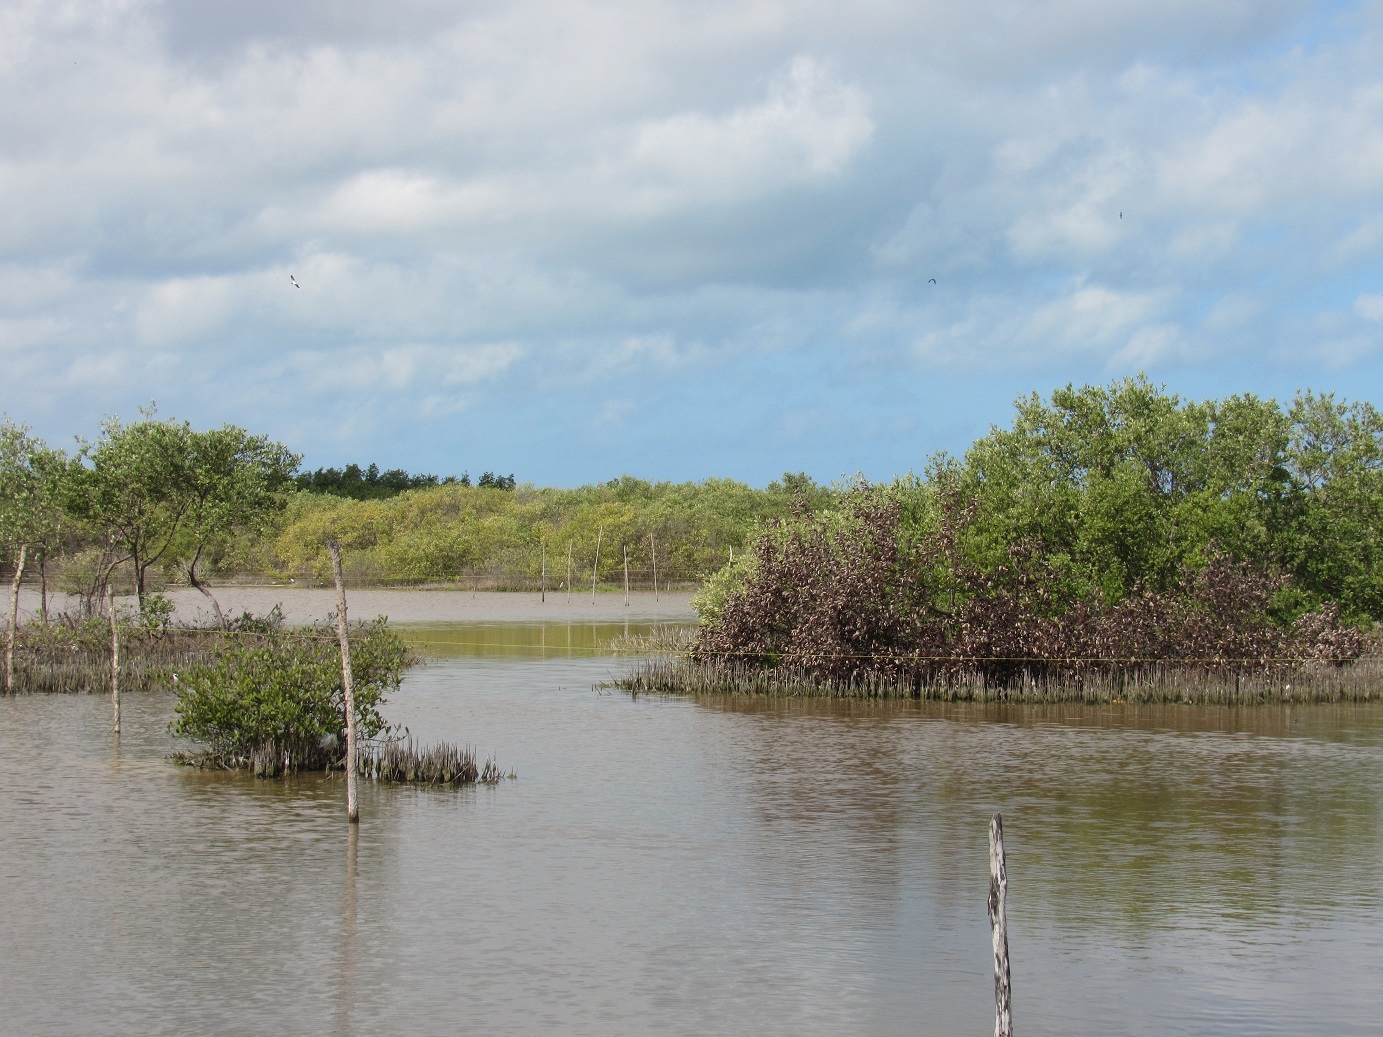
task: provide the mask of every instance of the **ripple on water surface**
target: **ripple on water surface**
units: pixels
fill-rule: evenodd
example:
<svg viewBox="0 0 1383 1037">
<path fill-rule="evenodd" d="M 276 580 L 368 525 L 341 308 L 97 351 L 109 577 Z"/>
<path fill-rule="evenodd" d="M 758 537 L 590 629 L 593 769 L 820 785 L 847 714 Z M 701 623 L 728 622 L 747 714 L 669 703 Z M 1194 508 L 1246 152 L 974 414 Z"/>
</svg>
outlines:
<svg viewBox="0 0 1383 1037">
<path fill-rule="evenodd" d="M 0 700 L 0 947 L 0 1031 L 30 1034 L 451 1033 L 463 1028 L 529 1034 L 962 1034 L 992 1030 L 986 894 L 986 818 L 998 808 L 1006 814 L 1016 1018 L 1023 1034 L 1373 1034 L 1383 1001 L 1372 975 L 1383 931 L 1383 710 L 1357 706 L 1223 710 L 1182 707 L 987 707 L 809 702 L 637 700 L 596 687 L 628 663 L 593 650 L 621 629 L 565 622 L 410 627 L 432 653 L 389 705 L 390 717 L 424 738 L 470 742 L 521 776 L 496 788 L 445 790 L 365 786 L 358 842 L 348 843 L 340 783 L 313 777 L 266 782 L 168 765 L 170 696 L 128 696 L 124 738 L 112 746 L 107 701 L 78 695 Z"/>
</svg>

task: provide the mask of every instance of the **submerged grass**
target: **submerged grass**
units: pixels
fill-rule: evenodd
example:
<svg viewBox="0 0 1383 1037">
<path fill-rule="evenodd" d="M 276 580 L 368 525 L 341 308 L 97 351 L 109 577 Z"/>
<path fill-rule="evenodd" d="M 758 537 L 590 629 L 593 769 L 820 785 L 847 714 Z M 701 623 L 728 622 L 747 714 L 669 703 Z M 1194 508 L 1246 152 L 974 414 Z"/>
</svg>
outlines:
<svg viewBox="0 0 1383 1037">
<path fill-rule="evenodd" d="M 1195 666 L 1168 664 L 1142 666 L 1135 670 L 1104 671 L 1075 680 L 1070 678 L 1024 677 L 1007 684 L 987 683 L 979 673 L 906 682 L 879 676 L 828 682 L 811 671 L 784 666 L 767 670 L 724 661 L 696 661 L 684 658 L 655 658 L 644 661 L 630 674 L 612 685 L 635 694 L 671 694 L 698 697 L 745 696 L 881 700 L 900 699 L 971 702 L 1053 703 L 1057 702 L 1116 703 L 1176 703 L 1242 705 L 1269 703 L 1353 702 L 1383 701 L 1383 656 L 1370 655 L 1350 665 L 1306 664 L 1274 673 L 1229 673 Z"/>
</svg>

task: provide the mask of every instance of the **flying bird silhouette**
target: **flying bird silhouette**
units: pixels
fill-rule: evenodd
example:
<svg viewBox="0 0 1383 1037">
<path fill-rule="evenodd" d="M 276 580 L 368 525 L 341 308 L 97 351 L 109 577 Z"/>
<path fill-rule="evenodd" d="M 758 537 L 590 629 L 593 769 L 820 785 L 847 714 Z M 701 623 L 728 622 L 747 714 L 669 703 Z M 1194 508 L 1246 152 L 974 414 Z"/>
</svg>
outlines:
<svg viewBox="0 0 1383 1037">
<path fill-rule="evenodd" d="M 938 283 L 937 282 L 935 278 L 930 278 L 929 283 L 934 284 Z"/>
<path fill-rule="evenodd" d="M 296 281 L 294 275 L 290 274 L 290 281 L 293 287 L 300 289 L 301 285 Z"/>
</svg>

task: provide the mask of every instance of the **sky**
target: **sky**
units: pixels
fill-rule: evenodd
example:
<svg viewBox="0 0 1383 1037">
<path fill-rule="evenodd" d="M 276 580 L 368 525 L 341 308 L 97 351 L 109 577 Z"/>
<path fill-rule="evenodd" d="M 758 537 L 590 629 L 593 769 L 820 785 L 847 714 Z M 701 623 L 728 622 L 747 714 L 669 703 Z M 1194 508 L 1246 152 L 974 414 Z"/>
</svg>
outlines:
<svg viewBox="0 0 1383 1037">
<path fill-rule="evenodd" d="M 358 462 L 447 475 L 490 470 L 544 485 L 574 485 L 629 474 L 650 479 L 733 477 L 761 486 L 785 471 L 887 480 L 1008 422 L 1017 394 L 1143 374 L 1188 399 L 1249 392 L 1286 399 L 1305 386 L 1383 404 L 1383 3 L 1313 3 L 1302 0 L 852 0 L 647 2 L 406 0 L 0 0 L 0 409 L 59 447 L 98 433 L 103 416 L 136 419 L 141 406 L 204 427 L 230 422 L 286 442 L 312 467 Z"/>
</svg>

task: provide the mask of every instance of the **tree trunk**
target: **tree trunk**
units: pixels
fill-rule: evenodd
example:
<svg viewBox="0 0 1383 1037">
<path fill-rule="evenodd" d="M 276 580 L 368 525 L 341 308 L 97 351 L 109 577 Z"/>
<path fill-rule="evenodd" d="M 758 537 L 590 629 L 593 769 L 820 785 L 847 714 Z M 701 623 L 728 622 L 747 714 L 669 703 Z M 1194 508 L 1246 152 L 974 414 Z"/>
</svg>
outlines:
<svg viewBox="0 0 1383 1037">
<path fill-rule="evenodd" d="M 118 737 L 121 731 L 121 710 L 119 680 L 120 669 L 119 636 L 113 590 L 108 581 L 106 589 L 107 602 L 111 632 L 111 671 L 113 722 L 113 731 Z"/>
<path fill-rule="evenodd" d="M 598 530 L 598 536 L 595 554 L 595 561 L 593 567 L 592 602 L 594 605 L 596 601 L 596 594 L 601 541 L 603 534 L 603 525 Z"/>
<path fill-rule="evenodd" d="M 132 552 L 131 559 L 133 567 L 135 589 L 136 607 L 142 617 L 143 611 L 144 569 L 137 552 Z"/>
<path fill-rule="evenodd" d="M 353 679 L 348 634 L 347 605 L 339 544 L 333 539 L 327 544 L 331 557 L 338 601 L 337 620 L 337 629 L 342 661 L 343 686 L 347 736 L 346 757 L 348 822 L 359 823 L 357 759 L 357 738 L 353 688 Z"/>
<path fill-rule="evenodd" d="M 208 587 L 199 581 L 196 574 L 196 567 L 199 561 L 202 549 L 200 545 L 188 568 L 189 585 L 208 598 L 214 611 L 218 627 L 225 630 L 226 624 L 219 603 Z"/>
<path fill-rule="evenodd" d="M 5 692 L 13 695 L 13 657 L 15 640 L 17 631 L 19 590 L 25 563 L 27 546 L 21 543 L 12 582 L 9 618 L 5 656 Z"/>
<path fill-rule="evenodd" d="M 995 813 L 989 827 L 990 881 L 988 900 L 988 913 L 992 931 L 992 941 L 996 1014 L 995 1037 L 1012 1037 L 1011 1008 L 1011 991 L 1006 916 L 1006 867 L 1001 814 Z"/>
</svg>

